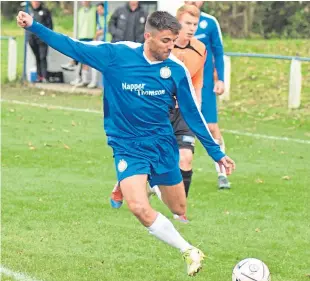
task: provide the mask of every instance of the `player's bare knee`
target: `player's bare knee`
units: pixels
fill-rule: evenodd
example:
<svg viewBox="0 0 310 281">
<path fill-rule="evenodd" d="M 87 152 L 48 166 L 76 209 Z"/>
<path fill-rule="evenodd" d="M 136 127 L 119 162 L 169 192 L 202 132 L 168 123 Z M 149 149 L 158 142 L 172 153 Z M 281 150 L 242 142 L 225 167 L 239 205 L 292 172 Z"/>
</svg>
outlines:
<svg viewBox="0 0 310 281">
<path fill-rule="evenodd" d="M 179 164 L 181 169 L 184 170 L 191 170 L 192 168 L 193 154 L 191 150 L 189 149 L 181 149 L 180 152 L 180 159 Z"/>
<path fill-rule="evenodd" d="M 173 213 L 179 215 L 184 215 L 186 212 L 186 203 L 184 202 L 180 202 L 180 203 L 174 206 L 174 208 Z"/>
<path fill-rule="evenodd" d="M 152 212 L 152 208 L 148 205 L 144 203 L 142 203 L 135 201 L 127 201 L 128 207 L 129 209 L 139 220 L 143 221 L 148 220 L 148 218 Z"/>
</svg>

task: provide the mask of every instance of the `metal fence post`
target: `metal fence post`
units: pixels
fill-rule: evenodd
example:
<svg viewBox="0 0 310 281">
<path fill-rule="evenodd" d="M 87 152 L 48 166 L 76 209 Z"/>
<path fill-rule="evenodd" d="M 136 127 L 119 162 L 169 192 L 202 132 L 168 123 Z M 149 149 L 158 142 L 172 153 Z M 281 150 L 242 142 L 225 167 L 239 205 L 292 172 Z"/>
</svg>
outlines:
<svg viewBox="0 0 310 281">
<path fill-rule="evenodd" d="M 299 108 L 300 106 L 301 100 L 300 102 L 301 94 L 302 79 L 301 68 L 301 61 L 294 59 L 292 59 L 291 63 L 290 72 L 289 91 L 288 104 L 288 108 L 292 109 Z"/>
<path fill-rule="evenodd" d="M 8 43 L 8 79 L 10 82 L 16 80 L 17 70 L 17 44 L 15 38 L 9 38 Z"/>
<path fill-rule="evenodd" d="M 220 100 L 224 100 L 226 101 L 230 100 L 230 95 L 231 77 L 231 59 L 229 56 L 225 55 L 224 56 L 224 66 L 225 64 L 224 72 L 225 90 L 224 94 L 223 94 L 220 96 L 219 97 Z"/>
</svg>

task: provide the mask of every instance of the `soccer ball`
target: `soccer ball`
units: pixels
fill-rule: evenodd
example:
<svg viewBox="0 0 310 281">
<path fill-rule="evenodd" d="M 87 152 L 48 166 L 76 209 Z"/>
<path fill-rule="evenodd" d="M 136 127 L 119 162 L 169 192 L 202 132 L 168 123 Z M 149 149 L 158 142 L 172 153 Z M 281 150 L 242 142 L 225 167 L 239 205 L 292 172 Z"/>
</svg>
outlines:
<svg viewBox="0 0 310 281">
<path fill-rule="evenodd" d="M 241 261 L 234 267 L 232 275 L 232 281 L 271 281 L 271 277 L 270 272 L 266 264 L 259 260 L 254 258 L 248 258 Z"/>
</svg>

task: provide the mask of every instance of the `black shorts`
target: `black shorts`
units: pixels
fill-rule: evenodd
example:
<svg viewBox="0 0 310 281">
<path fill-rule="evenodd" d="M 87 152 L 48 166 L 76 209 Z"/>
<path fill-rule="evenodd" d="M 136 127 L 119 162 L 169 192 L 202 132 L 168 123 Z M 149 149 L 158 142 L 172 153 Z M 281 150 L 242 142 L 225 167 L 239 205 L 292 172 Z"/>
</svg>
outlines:
<svg viewBox="0 0 310 281">
<path fill-rule="evenodd" d="M 195 141 L 195 137 L 194 133 L 190 130 L 183 118 L 179 109 L 180 108 L 175 108 L 170 111 L 170 121 L 173 127 L 174 133 L 176 137 L 179 148 L 179 149 L 184 148 L 190 149 L 194 154 Z"/>
</svg>

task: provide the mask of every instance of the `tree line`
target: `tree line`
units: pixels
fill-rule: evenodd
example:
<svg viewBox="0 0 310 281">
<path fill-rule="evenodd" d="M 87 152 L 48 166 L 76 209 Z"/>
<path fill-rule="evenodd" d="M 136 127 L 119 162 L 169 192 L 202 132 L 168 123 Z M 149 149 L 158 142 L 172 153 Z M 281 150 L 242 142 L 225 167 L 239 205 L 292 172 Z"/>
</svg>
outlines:
<svg viewBox="0 0 310 281">
<path fill-rule="evenodd" d="M 216 17 L 220 24 L 223 33 L 234 38 L 248 38 L 252 37 L 275 38 L 303 38 L 310 39 L 310 2 L 308 1 L 244 1 L 233 1 L 229 2 L 215 1 L 206 1 L 203 7 L 204 11 Z M 50 1 L 45 3 L 54 13 L 54 15 L 59 15 L 63 13 L 69 14 L 73 14 L 73 1 Z M 1 15 L 7 19 L 13 19 L 20 8 L 21 1 L 1 1 Z"/>
</svg>

